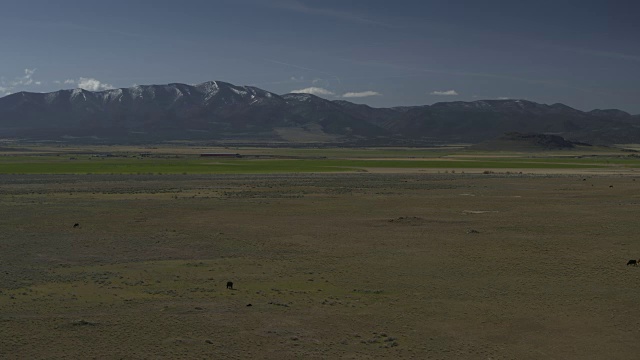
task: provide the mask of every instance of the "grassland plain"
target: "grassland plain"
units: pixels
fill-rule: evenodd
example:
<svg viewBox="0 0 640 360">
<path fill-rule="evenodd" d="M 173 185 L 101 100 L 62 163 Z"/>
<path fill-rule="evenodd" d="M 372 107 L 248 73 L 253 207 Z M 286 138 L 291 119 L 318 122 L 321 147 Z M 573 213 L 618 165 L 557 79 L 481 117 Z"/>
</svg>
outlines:
<svg viewBox="0 0 640 360">
<path fill-rule="evenodd" d="M 209 157 L 201 157 L 196 154 L 172 153 L 143 154 L 131 151 L 121 152 L 64 152 L 55 154 L 51 150 L 43 151 L 33 153 L 0 153 L 0 174 L 253 174 L 288 173 L 355 172 L 378 172 L 382 169 L 401 169 L 414 172 L 453 169 L 476 172 L 499 169 L 504 170 L 550 169 L 561 170 L 590 169 L 595 171 L 614 172 L 640 170 L 640 158 L 634 154 L 604 154 L 587 156 L 580 154 L 563 154 L 558 156 L 523 154 L 514 154 L 451 153 L 407 149 L 403 157 L 400 150 L 345 150 L 341 157 L 334 148 L 327 151 L 329 156 L 320 156 L 317 149 L 305 153 L 300 150 L 295 151 L 295 155 L 284 156 L 281 148 L 275 154 L 265 155 L 262 150 L 250 149 L 243 149 L 243 158 Z"/>
<path fill-rule="evenodd" d="M 640 258 L 637 215 L 640 204 L 640 183 L 635 176 L 614 175 L 440 174 L 391 173 L 233 174 L 158 175 L 152 174 L 0 174 L 0 358 L 14 359 L 31 358 L 292 358 L 573 359 L 633 358 L 640 350 L 639 268 L 625 265 L 627 260 Z M 235 291 L 224 288 L 227 280 L 235 281 Z"/>
</svg>

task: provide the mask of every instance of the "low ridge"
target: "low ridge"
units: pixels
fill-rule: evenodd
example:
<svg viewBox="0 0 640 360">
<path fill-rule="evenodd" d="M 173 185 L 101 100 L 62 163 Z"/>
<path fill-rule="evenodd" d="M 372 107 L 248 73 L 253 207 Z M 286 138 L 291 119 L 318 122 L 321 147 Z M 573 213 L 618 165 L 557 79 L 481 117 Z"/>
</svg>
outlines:
<svg viewBox="0 0 640 360">
<path fill-rule="evenodd" d="M 497 150 L 510 151 L 535 151 L 558 150 L 564 150 L 573 149 L 578 146 L 592 146 L 589 144 L 569 141 L 562 137 L 557 135 L 534 133 L 529 133 L 509 132 L 495 139 L 482 142 L 478 144 L 473 145 L 468 149 L 477 150 L 493 151 Z"/>
</svg>

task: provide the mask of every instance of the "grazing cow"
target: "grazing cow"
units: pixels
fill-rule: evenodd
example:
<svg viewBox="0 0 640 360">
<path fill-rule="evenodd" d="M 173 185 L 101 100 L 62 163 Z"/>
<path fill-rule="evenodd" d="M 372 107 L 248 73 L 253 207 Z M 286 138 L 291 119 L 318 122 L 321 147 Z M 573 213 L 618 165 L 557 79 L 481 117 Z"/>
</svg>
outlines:
<svg viewBox="0 0 640 360">
<path fill-rule="evenodd" d="M 75 223 L 73 226 L 74 228 L 78 228 L 79 227 L 79 223 Z"/>
<path fill-rule="evenodd" d="M 228 281 L 226 286 L 228 290 L 229 289 L 233 289 L 233 282 L 229 281 Z"/>
<path fill-rule="evenodd" d="M 638 266 L 638 261 L 634 259 L 630 259 L 632 260 L 629 260 L 627 264 L 626 263 L 627 267 L 629 265 Z"/>
</svg>

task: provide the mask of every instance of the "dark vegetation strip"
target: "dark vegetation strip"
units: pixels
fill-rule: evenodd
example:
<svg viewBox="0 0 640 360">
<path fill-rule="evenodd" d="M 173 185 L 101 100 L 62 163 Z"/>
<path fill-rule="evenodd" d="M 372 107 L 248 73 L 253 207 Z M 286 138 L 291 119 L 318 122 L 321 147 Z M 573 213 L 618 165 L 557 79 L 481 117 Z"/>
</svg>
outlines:
<svg viewBox="0 0 640 360">
<path fill-rule="evenodd" d="M 531 159 L 521 159 L 517 161 L 512 159 L 448 160 L 371 160 L 311 159 L 261 159 L 257 160 L 241 159 L 164 158 L 98 158 L 70 160 L 66 157 L 7 157 L 0 160 L 0 173 L 7 174 L 156 174 L 231 174 L 276 173 L 342 172 L 368 168 L 419 169 L 424 168 L 472 168 L 476 169 L 519 168 L 547 168 L 552 169 L 573 168 L 596 168 L 609 166 L 604 160 L 587 163 L 575 163 L 568 159 L 563 162 L 549 161 L 531 161 Z M 637 162 L 624 164 L 628 166 L 638 166 Z"/>
</svg>

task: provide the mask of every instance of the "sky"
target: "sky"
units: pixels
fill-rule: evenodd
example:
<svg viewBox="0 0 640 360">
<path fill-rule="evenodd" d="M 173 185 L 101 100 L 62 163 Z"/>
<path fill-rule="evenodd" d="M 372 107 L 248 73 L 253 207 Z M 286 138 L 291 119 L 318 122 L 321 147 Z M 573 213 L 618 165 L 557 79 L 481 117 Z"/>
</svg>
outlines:
<svg viewBox="0 0 640 360">
<path fill-rule="evenodd" d="M 562 103 L 581 110 L 616 108 L 640 115 L 640 0 L 589 1 L 557 0 L 553 1 L 359 0 L 109 0 L 0 0 L 0 96 L 22 91 L 47 92 L 80 87 L 95 91 L 139 85 L 176 83 L 195 84 L 215 80 L 258 87 L 275 93 L 308 92 L 330 100 L 345 100 L 377 107 L 424 105 L 445 101 L 472 101 L 486 99 L 524 99 L 547 104 Z"/>
</svg>

